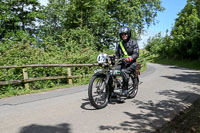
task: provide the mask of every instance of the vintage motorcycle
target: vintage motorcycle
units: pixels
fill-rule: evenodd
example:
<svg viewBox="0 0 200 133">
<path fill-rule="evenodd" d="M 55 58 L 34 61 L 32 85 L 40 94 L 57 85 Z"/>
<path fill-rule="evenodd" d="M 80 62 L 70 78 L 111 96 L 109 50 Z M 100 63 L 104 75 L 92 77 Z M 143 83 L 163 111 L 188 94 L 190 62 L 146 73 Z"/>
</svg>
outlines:
<svg viewBox="0 0 200 133">
<path fill-rule="evenodd" d="M 96 69 L 94 72 L 94 74 L 90 81 L 88 88 L 88 92 L 89 100 L 92 106 L 93 106 L 97 109 L 101 109 L 107 106 L 108 102 L 110 101 L 112 97 L 114 97 L 121 100 L 125 100 L 126 98 L 130 99 L 135 97 L 138 91 L 139 78 L 138 75 L 140 74 L 139 69 L 140 71 L 141 65 L 139 64 L 137 64 L 136 71 L 134 71 L 131 75 L 130 73 L 130 77 L 128 85 L 128 94 L 126 97 L 122 96 L 122 88 L 123 82 L 120 70 L 115 70 L 114 67 L 116 60 L 114 55 L 110 55 L 110 56 L 104 53 L 102 53 L 98 55 L 97 60 L 98 64 L 103 68 L 101 69 Z M 122 58 L 117 61 L 119 62 L 126 63 L 125 60 L 125 58 Z"/>
</svg>

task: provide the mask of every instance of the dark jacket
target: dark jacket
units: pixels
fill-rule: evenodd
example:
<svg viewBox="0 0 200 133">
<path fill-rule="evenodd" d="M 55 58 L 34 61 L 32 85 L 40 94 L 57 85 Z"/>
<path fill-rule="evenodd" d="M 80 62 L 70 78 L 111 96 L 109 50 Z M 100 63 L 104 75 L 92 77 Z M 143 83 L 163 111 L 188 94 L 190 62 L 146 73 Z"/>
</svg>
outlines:
<svg viewBox="0 0 200 133">
<path fill-rule="evenodd" d="M 122 41 L 122 43 L 128 55 L 132 57 L 133 58 L 133 62 L 136 62 L 136 60 L 139 56 L 139 48 L 137 42 L 131 39 L 130 38 L 128 42 L 126 42 Z M 121 56 L 122 58 L 124 54 L 121 48 L 120 44 L 118 44 L 116 48 L 116 57 L 118 60 Z"/>
</svg>

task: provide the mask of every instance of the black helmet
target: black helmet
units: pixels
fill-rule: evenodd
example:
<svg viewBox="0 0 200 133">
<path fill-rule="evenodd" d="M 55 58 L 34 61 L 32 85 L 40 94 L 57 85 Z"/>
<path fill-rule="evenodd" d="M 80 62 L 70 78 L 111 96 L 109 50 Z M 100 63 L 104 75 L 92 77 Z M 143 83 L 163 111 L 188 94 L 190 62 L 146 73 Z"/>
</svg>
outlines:
<svg viewBox="0 0 200 133">
<path fill-rule="evenodd" d="M 122 33 L 124 33 L 128 34 L 128 41 L 130 39 L 131 35 L 131 29 L 128 27 L 124 26 L 120 28 L 119 33 L 120 38 L 122 39 L 121 36 Z"/>
</svg>

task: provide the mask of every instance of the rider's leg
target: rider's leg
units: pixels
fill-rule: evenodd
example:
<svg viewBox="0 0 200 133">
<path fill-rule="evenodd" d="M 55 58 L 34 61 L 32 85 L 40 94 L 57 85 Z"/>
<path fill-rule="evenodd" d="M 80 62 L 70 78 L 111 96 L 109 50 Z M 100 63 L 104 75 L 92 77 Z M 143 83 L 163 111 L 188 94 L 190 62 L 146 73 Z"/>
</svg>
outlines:
<svg viewBox="0 0 200 133">
<path fill-rule="evenodd" d="M 117 97 L 118 96 L 114 93 L 112 92 L 114 92 L 114 88 L 111 88 L 110 91 L 109 101 L 112 101 L 112 99 L 116 99 Z M 114 68 L 116 70 L 121 70 L 122 66 L 122 64 L 116 64 Z M 113 81 L 116 80 L 116 76 L 113 76 Z M 112 83 L 109 83 L 109 85 L 112 85 Z"/>
<path fill-rule="evenodd" d="M 128 84 L 130 71 L 127 70 L 127 68 L 125 68 L 121 70 L 121 72 L 123 79 L 123 88 L 121 89 L 125 90 L 128 90 Z"/>
<path fill-rule="evenodd" d="M 123 90 L 127 90 L 123 92 L 127 93 L 128 88 L 128 84 L 130 76 L 129 75 L 136 69 L 137 63 L 135 62 L 133 63 L 128 67 L 126 68 L 123 68 L 121 71 L 123 79 Z"/>
</svg>

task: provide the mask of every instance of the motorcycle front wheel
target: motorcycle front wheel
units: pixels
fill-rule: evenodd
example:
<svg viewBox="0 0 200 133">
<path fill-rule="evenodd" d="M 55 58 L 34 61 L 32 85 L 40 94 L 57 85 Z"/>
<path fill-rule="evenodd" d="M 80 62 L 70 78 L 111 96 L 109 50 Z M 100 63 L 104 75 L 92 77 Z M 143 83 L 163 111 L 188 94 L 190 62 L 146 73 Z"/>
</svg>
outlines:
<svg viewBox="0 0 200 133">
<path fill-rule="evenodd" d="M 104 74 L 100 75 L 94 75 L 90 81 L 89 87 L 88 88 L 88 92 L 89 100 L 92 106 L 93 106 L 97 109 L 101 109 L 105 107 L 106 106 L 107 106 L 109 94 L 109 92 L 106 86 L 107 86 L 106 83 L 106 75 L 102 75 Z"/>
</svg>

